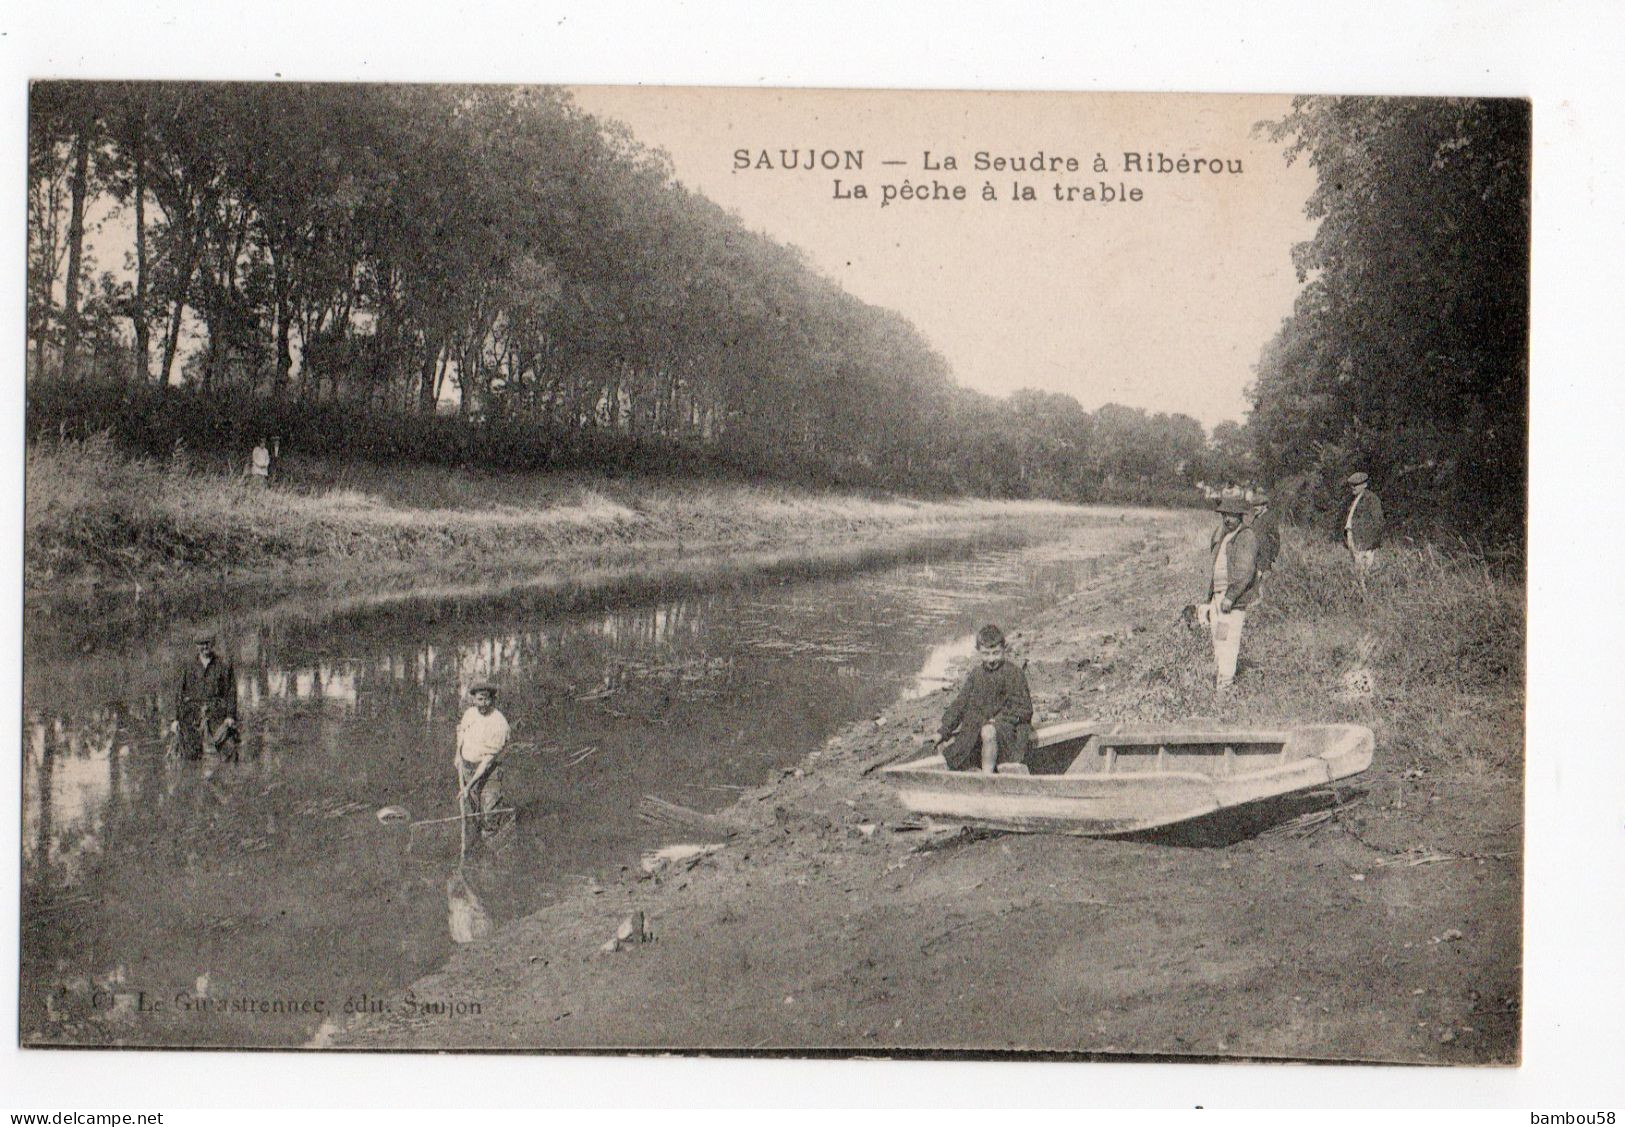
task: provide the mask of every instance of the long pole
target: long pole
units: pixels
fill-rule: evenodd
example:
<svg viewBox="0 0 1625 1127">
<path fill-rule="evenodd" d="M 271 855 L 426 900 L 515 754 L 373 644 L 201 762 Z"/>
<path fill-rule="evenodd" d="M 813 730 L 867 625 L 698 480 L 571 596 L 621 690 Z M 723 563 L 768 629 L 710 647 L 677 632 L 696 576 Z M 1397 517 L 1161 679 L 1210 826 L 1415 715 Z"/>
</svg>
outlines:
<svg viewBox="0 0 1625 1127">
<path fill-rule="evenodd" d="M 422 820 L 411 823 L 408 829 L 414 829 L 424 825 L 441 824 L 456 821 L 466 821 L 471 818 L 480 817 L 479 813 L 470 812 L 448 817 Z M 498 808 L 483 813 L 490 815 L 512 813 L 514 808 Z"/>
</svg>

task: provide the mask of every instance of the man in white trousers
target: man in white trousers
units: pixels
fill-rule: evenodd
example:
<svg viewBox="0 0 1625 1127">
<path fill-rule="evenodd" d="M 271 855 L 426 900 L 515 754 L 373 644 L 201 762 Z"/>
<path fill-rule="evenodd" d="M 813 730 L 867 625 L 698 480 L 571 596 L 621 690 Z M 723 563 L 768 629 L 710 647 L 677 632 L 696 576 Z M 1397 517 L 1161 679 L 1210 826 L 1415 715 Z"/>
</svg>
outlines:
<svg viewBox="0 0 1625 1127">
<path fill-rule="evenodd" d="M 1257 561 L 1257 540 L 1253 528 L 1243 523 L 1249 507 L 1240 495 L 1222 496 L 1217 508 L 1223 520 L 1210 539 L 1210 585 L 1204 618 L 1211 634 L 1216 672 L 1216 691 L 1223 695 L 1234 681 L 1247 607 L 1256 599 L 1258 591 Z"/>
</svg>

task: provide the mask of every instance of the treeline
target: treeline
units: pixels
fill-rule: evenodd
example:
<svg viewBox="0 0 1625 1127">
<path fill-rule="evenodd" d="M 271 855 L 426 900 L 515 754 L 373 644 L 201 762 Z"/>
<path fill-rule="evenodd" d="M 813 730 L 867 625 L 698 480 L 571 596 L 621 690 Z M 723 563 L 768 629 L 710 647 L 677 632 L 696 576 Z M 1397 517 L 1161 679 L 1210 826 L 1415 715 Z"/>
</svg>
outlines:
<svg viewBox="0 0 1625 1127">
<path fill-rule="evenodd" d="M 480 421 L 449 414 L 414 414 L 327 401 L 274 400 L 230 386 L 210 393 L 105 379 L 35 380 L 25 405 L 27 438 L 82 441 L 106 433 L 125 451 L 162 460 L 181 452 L 191 463 L 238 472 L 256 440 L 277 436 L 285 453 L 507 471 L 588 470 L 612 474 L 685 475 L 742 480 L 766 477 L 785 482 L 908 491 L 926 496 L 965 495 L 1184 506 L 1203 502 L 1197 481 L 1221 482 L 1196 420 L 1110 404 L 1091 414 L 1067 396 L 1022 391 L 1007 401 L 956 391 L 961 417 L 988 428 L 965 435 L 920 480 L 902 484 L 852 469 L 852 464 L 719 442 L 629 434 L 603 428 L 551 429 L 510 417 Z M 1146 453 L 1157 449 L 1179 454 L 1178 462 Z"/>
<path fill-rule="evenodd" d="M 1259 478 L 1292 486 L 1306 507 L 1342 511 L 1341 479 L 1351 468 L 1369 471 L 1388 512 L 1415 532 L 1456 537 L 1513 550 L 1523 543 L 1527 482 L 1530 202 L 1530 105 L 1513 99 L 1297 98 L 1290 116 L 1264 127 L 1293 159 L 1307 159 L 1319 174 L 1306 214 L 1321 221 L 1314 238 L 1294 249 L 1297 271 L 1306 283 L 1291 314 L 1260 359 L 1245 438 Z"/>
<path fill-rule="evenodd" d="M 1000 401 L 955 387 L 945 362 L 900 315 L 857 301 L 785 248 L 674 180 L 667 159 L 548 88 L 68 82 L 33 85 L 29 121 L 29 432 L 84 430 L 105 416 L 128 443 L 154 449 L 205 439 L 223 413 L 241 430 L 281 432 L 295 448 L 343 450 L 364 418 L 372 456 L 507 466 L 725 464 L 742 471 L 917 491 L 1121 500 L 1189 501 L 1210 452 L 1196 420 L 1109 406 L 1091 414 L 1069 397 L 1028 392 Z M 129 248 L 120 270 L 96 270 L 87 253 L 87 226 L 100 226 L 94 244 Z M 47 390 L 45 381 L 123 388 L 113 397 Z"/>
</svg>

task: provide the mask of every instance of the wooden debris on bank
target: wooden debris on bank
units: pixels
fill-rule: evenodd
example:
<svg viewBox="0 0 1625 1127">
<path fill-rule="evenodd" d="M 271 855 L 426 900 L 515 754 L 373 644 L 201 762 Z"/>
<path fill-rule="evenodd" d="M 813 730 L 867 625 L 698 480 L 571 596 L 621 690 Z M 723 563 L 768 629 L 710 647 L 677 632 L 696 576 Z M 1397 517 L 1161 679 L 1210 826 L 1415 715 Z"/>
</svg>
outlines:
<svg viewBox="0 0 1625 1127">
<path fill-rule="evenodd" d="M 571 754 L 565 765 L 569 767 L 577 766 L 599 750 L 597 745 L 585 745 Z"/>
<path fill-rule="evenodd" d="M 1380 867 L 1395 866 L 1414 867 L 1437 863 L 1474 860 L 1503 860 L 1512 858 L 1517 855 L 1512 852 L 1506 852 L 1479 854 L 1456 854 L 1419 851 L 1377 860 L 1375 864 Z"/>
<path fill-rule="evenodd" d="M 1004 836 L 1004 831 L 966 825 L 948 824 L 932 824 L 927 830 L 928 837 L 911 848 L 910 852 L 914 854 L 929 853 Z"/>
<path fill-rule="evenodd" d="M 668 868 L 681 866 L 684 870 L 691 869 L 707 856 L 725 848 L 720 843 L 697 844 L 684 843 L 665 846 L 659 849 L 643 852 L 640 861 L 640 867 L 645 873 L 656 874 Z"/>
<path fill-rule="evenodd" d="M 667 800 L 655 795 L 646 795 L 640 802 L 638 816 L 646 822 L 657 825 L 677 827 L 712 838 L 730 838 L 737 833 L 737 828 L 726 819 L 717 815 L 706 814 Z"/>
<path fill-rule="evenodd" d="M 1263 830 L 1259 836 L 1272 836 L 1282 834 L 1288 834 L 1292 836 L 1308 836 L 1323 828 L 1325 824 L 1336 819 L 1341 814 L 1364 804 L 1363 797 L 1347 802 L 1339 803 L 1328 808 L 1309 812 L 1287 820 Z"/>
<path fill-rule="evenodd" d="M 899 743 L 883 745 L 878 753 L 862 761 L 860 774 L 866 776 L 881 768 L 908 758 L 917 758 L 930 754 L 931 748 L 917 738 L 905 738 Z"/>
<path fill-rule="evenodd" d="M 654 935 L 648 919 L 643 911 L 635 910 L 622 920 L 615 934 L 598 949 L 603 953 L 614 953 L 625 949 L 629 946 L 652 942 Z"/>
</svg>

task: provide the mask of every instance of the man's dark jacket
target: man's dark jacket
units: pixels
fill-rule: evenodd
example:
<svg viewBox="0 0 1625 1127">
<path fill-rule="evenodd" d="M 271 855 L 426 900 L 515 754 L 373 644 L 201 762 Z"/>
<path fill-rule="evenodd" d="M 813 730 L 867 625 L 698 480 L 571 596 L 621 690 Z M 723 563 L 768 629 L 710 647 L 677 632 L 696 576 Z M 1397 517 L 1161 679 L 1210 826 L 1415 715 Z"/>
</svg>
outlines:
<svg viewBox="0 0 1625 1127">
<path fill-rule="evenodd" d="M 1351 502 L 1353 521 L 1349 521 L 1349 510 L 1345 510 L 1344 522 L 1347 527 L 1350 546 L 1355 550 L 1363 551 L 1377 549 L 1382 543 L 1384 527 L 1384 516 L 1380 499 L 1374 491 L 1368 489 Z"/>
<path fill-rule="evenodd" d="M 1250 526 L 1253 528 L 1257 546 L 1255 567 L 1261 573 L 1271 570 L 1279 552 L 1280 544 L 1278 515 L 1272 508 L 1266 508 L 1251 519 Z"/>
<path fill-rule="evenodd" d="M 211 729 L 227 718 L 237 720 L 237 697 L 235 673 L 232 663 L 215 653 L 206 666 L 193 659 L 184 664 L 177 678 L 175 719 L 184 727 L 199 723 L 200 709 Z"/>
<path fill-rule="evenodd" d="M 949 767 L 956 770 L 970 769 L 979 761 L 982 726 L 991 723 L 997 728 L 1001 762 L 1022 762 L 1032 735 L 1033 706 L 1025 673 L 1015 661 L 1007 657 L 997 669 L 989 670 L 979 662 L 969 672 L 961 689 L 944 713 L 939 728 L 939 740 L 955 734 L 955 739 L 943 752 Z"/>
</svg>

